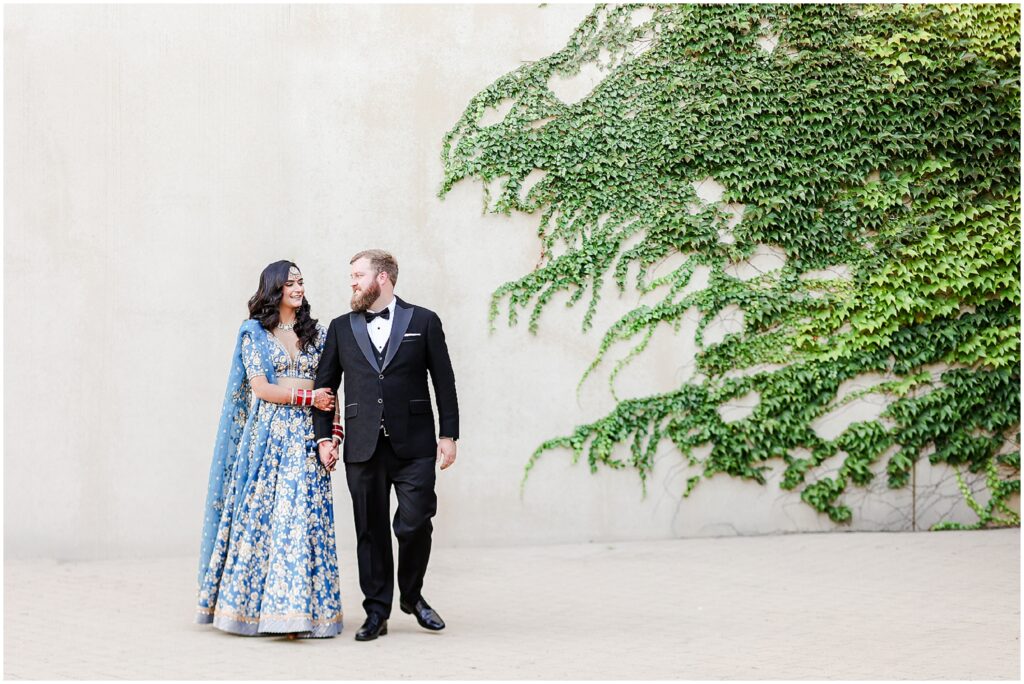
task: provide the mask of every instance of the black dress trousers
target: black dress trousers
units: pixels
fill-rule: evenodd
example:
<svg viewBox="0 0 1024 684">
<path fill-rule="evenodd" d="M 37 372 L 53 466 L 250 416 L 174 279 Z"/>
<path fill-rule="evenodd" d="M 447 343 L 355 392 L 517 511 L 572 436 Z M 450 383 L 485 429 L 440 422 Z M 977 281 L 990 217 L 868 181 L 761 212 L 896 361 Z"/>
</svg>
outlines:
<svg viewBox="0 0 1024 684">
<path fill-rule="evenodd" d="M 391 523 L 398 542 L 398 582 L 401 600 L 413 604 L 419 600 L 431 549 L 432 518 L 435 514 L 437 501 L 434 489 L 436 474 L 434 457 L 407 459 L 398 458 L 388 437 L 381 429 L 373 456 L 367 461 L 345 464 L 347 482 L 352 500 L 356 533 L 360 586 L 364 596 L 363 606 L 368 616 L 373 611 L 386 618 L 390 616 L 394 590 L 394 569 L 390 529 L 387 522 L 390 516 L 390 490 L 394 486 L 399 507 Z"/>
</svg>

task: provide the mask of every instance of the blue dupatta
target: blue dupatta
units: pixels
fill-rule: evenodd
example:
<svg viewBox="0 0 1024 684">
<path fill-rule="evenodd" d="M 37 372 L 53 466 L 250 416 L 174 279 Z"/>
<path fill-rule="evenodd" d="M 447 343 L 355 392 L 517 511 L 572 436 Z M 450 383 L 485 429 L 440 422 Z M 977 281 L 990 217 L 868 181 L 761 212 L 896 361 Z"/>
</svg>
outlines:
<svg viewBox="0 0 1024 684">
<path fill-rule="evenodd" d="M 243 336 L 248 333 L 257 350 L 262 368 L 269 383 L 275 382 L 275 373 L 264 328 L 256 319 L 248 319 L 242 323 L 237 336 L 212 459 L 205 510 L 199 564 L 198 580 L 201 585 L 209 567 L 219 525 L 224 514 L 233 516 L 235 507 L 240 503 L 248 480 L 259 468 L 260 462 L 249 463 L 250 443 L 253 438 L 266 443 L 269 425 L 254 425 L 261 401 L 258 397 L 251 405 L 252 394 L 242 357 Z M 258 448 L 255 461 L 260 461 L 264 450 Z M 254 428 L 259 434 L 254 435 Z"/>
</svg>

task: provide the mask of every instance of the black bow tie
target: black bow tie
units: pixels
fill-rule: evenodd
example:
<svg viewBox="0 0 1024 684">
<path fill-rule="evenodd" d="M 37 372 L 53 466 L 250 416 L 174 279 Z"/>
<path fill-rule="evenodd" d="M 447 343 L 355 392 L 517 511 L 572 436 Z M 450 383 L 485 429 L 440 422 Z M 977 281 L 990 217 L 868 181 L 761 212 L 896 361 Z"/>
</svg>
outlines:
<svg viewBox="0 0 1024 684">
<path fill-rule="evenodd" d="M 386 320 L 390 319 L 390 308 L 386 308 L 376 313 L 372 313 L 368 311 L 365 314 L 366 322 L 368 323 L 372 322 L 375 318 L 379 317 Z"/>
</svg>

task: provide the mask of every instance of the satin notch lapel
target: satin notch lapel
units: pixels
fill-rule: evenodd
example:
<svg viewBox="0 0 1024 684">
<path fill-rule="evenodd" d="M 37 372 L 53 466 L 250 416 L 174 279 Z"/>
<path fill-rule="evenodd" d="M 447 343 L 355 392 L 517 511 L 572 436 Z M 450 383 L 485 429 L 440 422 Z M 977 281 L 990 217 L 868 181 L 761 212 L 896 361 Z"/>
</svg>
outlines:
<svg viewBox="0 0 1024 684">
<path fill-rule="evenodd" d="M 372 350 L 365 316 L 359 312 L 354 312 L 350 314 L 350 322 L 353 334 L 360 349 L 369 364 L 379 372 L 381 369 L 378 364 Z"/>
</svg>

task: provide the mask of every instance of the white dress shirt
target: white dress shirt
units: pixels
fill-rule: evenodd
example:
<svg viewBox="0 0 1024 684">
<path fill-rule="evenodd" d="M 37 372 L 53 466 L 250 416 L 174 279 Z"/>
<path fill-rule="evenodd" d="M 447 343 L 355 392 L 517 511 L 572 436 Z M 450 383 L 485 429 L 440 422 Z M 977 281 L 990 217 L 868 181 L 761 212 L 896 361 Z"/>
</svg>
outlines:
<svg viewBox="0 0 1024 684">
<path fill-rule="evenodd" d="M 389 310 L 389 319 L 384 319 L 379 316 L 367 325 L 368 332 L 371 340 L 378 352 L 382 351 L 390 336 L 396 308 L 396 299 L 394 296 L 386 308 Z M 368 313 L 376 313 L 378 311 L 368 310 Z"/>
</svg>

